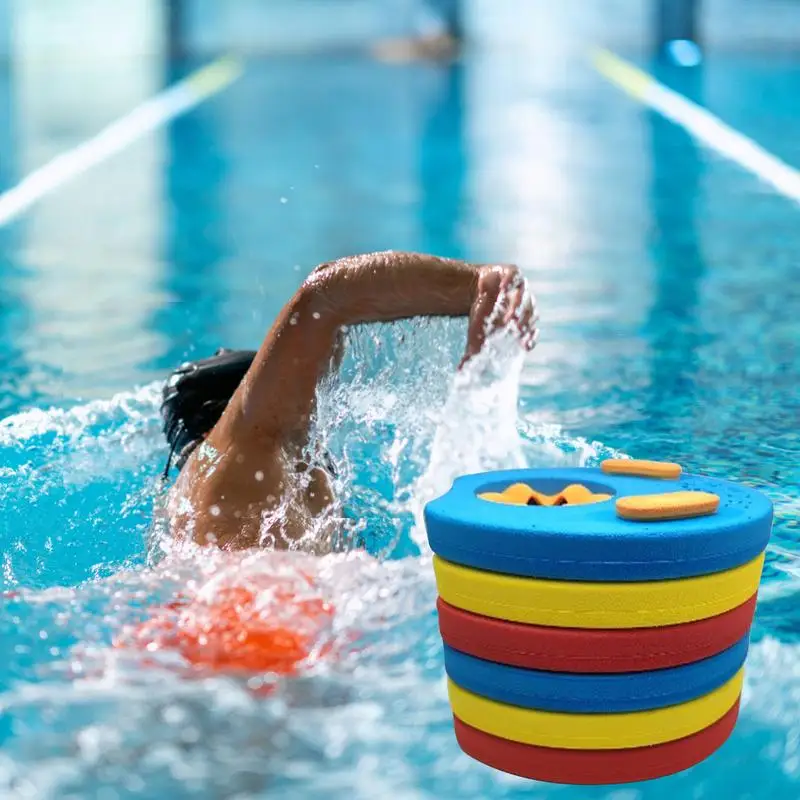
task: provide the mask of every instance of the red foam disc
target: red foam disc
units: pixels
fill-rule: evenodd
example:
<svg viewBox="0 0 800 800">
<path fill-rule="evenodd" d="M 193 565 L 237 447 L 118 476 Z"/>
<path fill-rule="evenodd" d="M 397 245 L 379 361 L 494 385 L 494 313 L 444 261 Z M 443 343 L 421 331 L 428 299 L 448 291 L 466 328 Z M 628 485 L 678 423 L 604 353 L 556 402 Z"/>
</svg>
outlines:
<svg viewBox="0 0 800 800">
<path fill-rule="evenodd" d="M 562 628 L 526 624 L 490 618 L 456 608 L 439 598 L 437 602 L 440 631 L 444 642 L 452 648 L 479 658 L 513 666 L 550 671 L 581 673 L 598 673 L 639 672 L 688 664 L 714 655 L 732 646 L 746 635 L 752 622 L 757 598 L 754 594 L 747 602 L 721 615 L 693 622 L 661 627 L 613 630 Z"/>
<path fill-rule="evenodd" d="M 475 729 L 454 717 L 456 737 L 462 750 L 473 758 L 500 771 L 543 782 L 577 785 L 608 785 L 650 780 L 683 771 L 706 759 L 725 742 L 733 730 L 738 716 L 739 700 L 718 722 L 690 736 L 655 746 L 609 750 L 573 750 L 528 745 L 500 738 Z"/>
</svg>

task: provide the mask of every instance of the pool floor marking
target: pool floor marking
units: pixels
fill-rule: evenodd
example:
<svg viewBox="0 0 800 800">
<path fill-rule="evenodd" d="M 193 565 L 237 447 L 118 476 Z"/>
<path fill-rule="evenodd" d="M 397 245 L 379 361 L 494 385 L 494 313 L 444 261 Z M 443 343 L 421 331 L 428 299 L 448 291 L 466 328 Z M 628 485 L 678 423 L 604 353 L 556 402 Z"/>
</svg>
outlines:
<svg viewBox="0 0 800 800">
<path fill-rule="evenodd" d="M 595 68 L 608 80 L 634 98 L 657 111 L 715 151 L 756 175 L 780 193 L 800 204 L 800 172 L 771 154 L 751 139 L 727 125 L 710 112 L 660 83 L 651 76 L 607 50 L 599 50 L 594 54 L 593 61 Z"/>
<path fill-rule="evenodd" d="M 0 195 L 0 228 L 14 220 L 46 195 L 120 151 L 138 139 L 164 125 L 227 87 L 240 76 L 243 70 L 240 61 L 230 58 L 220 58 L 144 102 L 78 146 L 59 155 L 24 178 L 14 187 Z"/>
</svg>

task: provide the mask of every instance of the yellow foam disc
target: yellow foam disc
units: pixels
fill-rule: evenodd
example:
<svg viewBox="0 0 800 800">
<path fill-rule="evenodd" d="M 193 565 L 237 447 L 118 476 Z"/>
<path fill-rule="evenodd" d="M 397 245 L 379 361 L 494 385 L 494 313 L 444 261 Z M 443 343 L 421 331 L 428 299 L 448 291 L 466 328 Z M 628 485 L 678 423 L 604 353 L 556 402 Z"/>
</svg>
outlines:
<svg viewBox="0 0 800 800">
<path fill-rule="evenodd" d="M 546 626 L 603 629 L 657 627 L 704 619 L 724 613 L 743 603 L 757 591 L 764 560 L 764 553 L 740 567 L 714 574 L 688 578 L 645 582 L 582 582 L 537 579 L 483 571 L 461 566 L 434 556 L 433 563 L 439 595 L 449 604 L 467 611 L 499 619 Z"/>
<path fill-rule="evenodd" d="M 453 713 L 464 723 L 484 732 L 509 740 L 537 746 L 570 749 L 599 749 L 612 750 L 656 745 L 686 737 L 705 729 L 725 715 L 735 703 L 741 692 L 744 673 L 742 668 L 734 677 L 717 689 L 703 696 L 681 704 L 645 711 L 609 714 L 583 714 L 545 711 L 514 706 L 487 699 L 467 691 L 448 679 L 448 692 Z"/>
</svg>

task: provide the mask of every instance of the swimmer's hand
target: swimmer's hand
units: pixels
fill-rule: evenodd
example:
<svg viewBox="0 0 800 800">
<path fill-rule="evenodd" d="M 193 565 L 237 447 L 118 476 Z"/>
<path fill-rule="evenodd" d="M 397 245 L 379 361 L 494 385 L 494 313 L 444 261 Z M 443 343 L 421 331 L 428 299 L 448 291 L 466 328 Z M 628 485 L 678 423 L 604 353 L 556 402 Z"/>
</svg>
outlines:
<svg viewBox="0 0 800 800">
<path fill-rule="evenodd" d="M 499 329 L 507 328 L 517 335 L 523 347 L 528 351 L 534 348 L 538 338 L 535 299 L 519 269 L 512 265 L 479 266 L 477 286 L 469 316 L 468 343 L 460 367 L 480 351 L 487 337 Z"/>
</svg>

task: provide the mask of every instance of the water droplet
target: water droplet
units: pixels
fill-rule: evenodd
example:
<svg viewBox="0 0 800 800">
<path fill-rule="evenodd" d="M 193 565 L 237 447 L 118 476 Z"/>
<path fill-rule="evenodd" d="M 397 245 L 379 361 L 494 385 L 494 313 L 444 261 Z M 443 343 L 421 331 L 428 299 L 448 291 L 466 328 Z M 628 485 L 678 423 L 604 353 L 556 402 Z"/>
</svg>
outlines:
<svg viewBox="0 0 800 800">
<path fill-rule="evenodd" d="M 136 794 L 142 794 L 146 786 L 145 781 L 140 776 L 134 775 L 126 775 L 125 780 L 125 787 L 133 793 Z"/>
<path fill-rule="evenodd" d="M 215 517 L 216 517 L 220 516 L 221 512 L 221 511 L 220 507 L 216 505 L 212 505 L 209 510 L 210 514 Z"/>
<path fill-rule="evenodd" d="M 702 52 L 696 43 L 689 40 L 681 39 L 671 41 L 667 44 L 666 49 L 668 55 L 678 66 L 687 67 L 697 66 L 702 60 Z"/>
<path fill-rule="evenodd" d="M 260 482 L 264 480 L 264 475 L 263 471 L 259 470 L 255 472 L 255 480 Z"/>
<path fill-rule="evenodd" d="M 280 200 L 281 204 L 285 204 L 288 203 L 288 198 L 284 196 L 285 197 L 281 197 Z"/>
<path fill-rule="evenodd" d="M 320 313 L 315 311 L 315 312 L 312 313 L 312 317 L 317 320 L 321 318 L 321 314 Z"/>
<path fill-rule="evenodd" d="M 169 725 L 176 726 L 186 719 L 186 714 L 184 710 L 177 706 L 171 705 L 164 709 L 163 716 L 164 721 Z"/>
<path fill-rule="evenodd" d="M 180 738 L 183 742 L 191 744 L 200 741 L 201 735 L 199 730 L 195 727 L 188 727 L 181 730 Z"/>
</svg>

